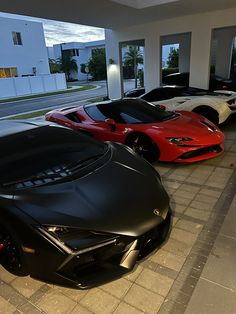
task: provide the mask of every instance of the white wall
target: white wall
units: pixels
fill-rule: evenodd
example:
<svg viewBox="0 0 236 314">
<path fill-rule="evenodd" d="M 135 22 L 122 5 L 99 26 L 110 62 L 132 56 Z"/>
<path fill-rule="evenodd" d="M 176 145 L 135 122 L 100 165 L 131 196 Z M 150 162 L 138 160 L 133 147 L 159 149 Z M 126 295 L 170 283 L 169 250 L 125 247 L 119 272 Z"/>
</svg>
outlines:
<svg viewBox="0 0 236 314">
<path fill-rule="evenodd" d="M 20 77 L 12 78 L 4 78 L 0 79 L 0 98 L 4 98 L 11 97 L 28 95 L 38 93 L 53 92 L 51 91 L 63 90 L 67 88 L 64 73 L 59 73 L 57 74 L 52 74 L 37 76 Z"/>
<path fill-rule="evenodd" d="M 18 76 L 27 75 L 33 75 L 33 67 L 36 67 L 36 75 L 46 74 L 50 73 L 48 61 L 47 51 L 45 43 L 43 28 L 42 23 L 0 17 L 0 41 L 1 45 L 0 52 L 0 68 L 15 67 L 17 68 Z M 22 45 L 14 45 L 12 37 L 12 32 L 21 32 Z"/>
<path fill-rule="evenodd" d="M 112 57 L 116 62 L 117 68 L 116 73 L 108 71 L 108 79 L 110 98 L 116 98 L 121 96 L 120 67 L 120 62 L 118 52 L 119 42 L 143 39 L 145 40 L 145 83 L 147 91 L 160 84 L 160 71 L 161 67 L 160 48 L 160 36 L 171 35 L 179 33 L 191 33 L 190 75 L 190 86 L 202 88 L 208 88 L 210 63 L 210 50 L 212 29 L 216 28 L 232 26 L 236 25 L 236 8 L 230 8 L 232 9 L 218 11 L 202 14 L 190 15 L 177 18 L 144 24 L 112 31 L 107 29 L 106 34 L 106 42 L 107 60 Z"/>
</svg>

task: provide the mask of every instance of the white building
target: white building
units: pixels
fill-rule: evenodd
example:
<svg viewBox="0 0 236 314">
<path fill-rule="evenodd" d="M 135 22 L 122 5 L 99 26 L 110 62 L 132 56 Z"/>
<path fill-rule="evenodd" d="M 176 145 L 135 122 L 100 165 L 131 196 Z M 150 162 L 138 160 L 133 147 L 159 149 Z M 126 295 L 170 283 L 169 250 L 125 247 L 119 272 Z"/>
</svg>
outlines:
<svg viewBox="0 0 236 314">
<path fill-rule="evenodd" d="M 4 98 L 49 92 L 66 89 L 66 83 L 64 73 L 54 75 L 50 74 L 47 51 L 45 41 L 43 27 L 42 23 L 16 19 L 0 17 L 0 98 Z"/>
<path fill-rule="evenodd" d="M 46 47 L 42 23 L 8 18 L 0 17 L 0 43 L 1 47 L 0 52 L 0 77 L 10 77 L 34 75 L 50 74 Z"/>
<path fill-rule="evenodd" d="M 52 0 L 48 0 L 48 6 L 42 1 L 38 1 L 36 6 L 28 6 L 28 0 L 15 1 L 13 7 L 10 1 L 1 1 L 0 10 L 7 12 L 43 17 L 57 20 L 106 28 L 106 52 L 109 96 L 114 99 L 122 96 L 123 89 L 122 66 L 122 46 L 136 44 L 144 47 L 144 83 L 147 91 L 161 84 L 162 52 L 162 45 L 179 44 L 179 65 L 180 71 L 190 71 L 190 86 L 207 89 L 209 85 L 210 69 L 213 60 L 215 67 L 215 74 L 228 78 L 231 61 L 232 43 L 236 34 L 236 0 L 197 0 L 128 0 L 74 1 L 61 2 L 55 11 Z M 212 54 L 212 46 L 216 47 L 217 51 Z"/>
<path fill-rule="evenodd" d="M 86 80 L 87 78 L 87 74 L 81 72 L 81 64 L 86 64 L 89 60 L 93 53 L 94 48 L 95 49 L 104 49 L 105 47 L 105 40 L 98 40 L 100 41 L 84 42 L 72 42 L 53 45 L 53 47 L 48 47 L 48 57 L 54 59 L 56 59 L 61 58 L 64 53 L 68 53 L 76 62 L 78 67 L 78 72 L 71 72 L 71 78 L 77 80 Z"/>
</svg>

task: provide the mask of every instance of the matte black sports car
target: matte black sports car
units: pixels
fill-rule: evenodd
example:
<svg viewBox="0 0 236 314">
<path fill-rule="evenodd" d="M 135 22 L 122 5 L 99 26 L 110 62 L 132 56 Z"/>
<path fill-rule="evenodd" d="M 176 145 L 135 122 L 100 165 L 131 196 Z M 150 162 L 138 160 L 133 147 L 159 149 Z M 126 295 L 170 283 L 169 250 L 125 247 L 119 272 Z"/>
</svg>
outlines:
<svg viewBox="0 0 236 314">
<path fill-rule="evenodd" d="M 161 182 L 160 176 L 149 163 L 137 156 L 126 146 L 114 143 L 100 143 L 83 134 L 60 126 L 19 121 L 0 121 L 0 130 L 1 147 L 0 156 L 0 206 L 1 210 L 0 231 L 0 262 L 8 271 L 20 276 L 29 275 L 35 278 L 65 286 L 84 288 L 93 286 L 121 276 L 133 268 L 136 260 L 148 254 L 162 242 L 169 233 L 171 222 L 171 212 L 169 206 L 169 198 Z"/>
</svg>

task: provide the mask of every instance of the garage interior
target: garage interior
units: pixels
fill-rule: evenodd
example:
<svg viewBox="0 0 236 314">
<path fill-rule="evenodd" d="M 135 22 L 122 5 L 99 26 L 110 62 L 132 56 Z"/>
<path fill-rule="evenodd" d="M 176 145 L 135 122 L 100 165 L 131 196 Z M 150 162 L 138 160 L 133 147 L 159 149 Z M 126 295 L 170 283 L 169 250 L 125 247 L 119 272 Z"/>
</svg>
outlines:
<svg viewBox="0 0 236 314">
<path fill-rule="evenodd" d="M 168 313 L 182 314 L 215 313 L 224 314 L 235 313 L 236 301 L 235 261 L 236 257 L 236 197 L 235 193 L 236 177 L 236 116 L 232 115 L 228 121 L 221 128 L 225 135 L 225 153 L 217 158 L 189 165 L 181 165 L 161 163 L 154 163 L 155 168 L 160 172 L 165 186 L 171 197 L 172 208 L 174 212 L 173 228 L 169 239 L 161 248 L 139 263 L 133 272 L 122 278 L 99 287 L 88 290 L 76 290 L 55 286 L 34 280 L 28 277 L 15 277 L 0 267 L 0 312 L 7 313 L 149 313 L 163 314 Z M 222 1 L 218 0 L 195 1 L 191 0 L 167 1 L 110 1 L 106 0 L 94 1 L 71 1 L 62 3 L 35 1 L 33 6 L 31 1 L 24 0 L 0 3 L 0 11 L 11 13 L 28 15 L 109 28 L 107 42 L 107 58 L 111 58 L 120 64 L 120 43 L 136 40 L 130 36 L 133 25 L 142 25 L 149 22 L 175 19 L 184 16 L 215 12 L 220 16 L 225 12 L 229 15 L 236 13 L 235 0 Z M 207 48 L 211 53 L 207 64 L 215 65 L 215 74 L 229 78 L 231 69 L 229 52 L 231 48 L 229 44 L 236 35 L 235 25 L 223 25 L 214 27 L 212 32 L 202 33 L 204 45 L 202 49 Z M 147 39 L 138 33 L 138 39 L 142 38 L 147 58 L 156 54 L 152 50 L 155 46 L 159 52 L 161 45 L 176 39 L 170 36 L 177 34 L 167 32 L 151 45 L 152 33 Z M 154 68 L 148 58 L 145 62 L 146 70 L 155 69 L 145 77 L 149 90 L 160 82 L 160 57 L 158 63 L 154 62 Z M 122 92 L 122 79 L 119 68 L 113 76 L 108 65 L 109 90 L 112 95 L 119 96 Z M 189 55 L 182 64 L 185 69 L 187 63 L 190 70 L 190 81 L 201 84 L 200 79 L 194 77 L 194 72 L 200 60 L 189 60 Z M 209 82 L 210 66 L 203 71 L 204 83 Z M 187 26 L 185 34 L 189 41 L 192 37 Z M 196 48 L 196 40 L 191 46 L 191 51 Z M 126 30 L 131 32 L 126 36 L 122 36 Z M 146 3 L 146 7 L 142 8 L 142 3 Z M 213 20 L 212 25 L 218 23 Z M 148 6 L 155 3 L 159 5 Z"/>
</svg>

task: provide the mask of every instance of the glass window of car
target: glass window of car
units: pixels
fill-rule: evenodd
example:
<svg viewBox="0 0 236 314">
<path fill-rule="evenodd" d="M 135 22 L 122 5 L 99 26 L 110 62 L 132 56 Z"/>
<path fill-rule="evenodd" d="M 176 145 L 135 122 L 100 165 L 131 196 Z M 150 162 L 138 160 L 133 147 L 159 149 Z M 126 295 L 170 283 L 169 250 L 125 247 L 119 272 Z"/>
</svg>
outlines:
<svg viewBox="0 0 236 314">
<path fill-rule="evenodd" d="M 104 103 L 102 104 L 85 106 L 85 110 L 92 119 L 96 121 L 105 121 L 105 119 L 110 118 L 114 119 L 116 123 L 126 124 L 145 123 L 150 123 L 161 122 L 172 118 L 176 116 L 176 114 L 172 112 L 166 111 L 160 108 L 140 99 L 128 99 L 122 100 L 114 101 L 110 103 Z"/>
</svg>

